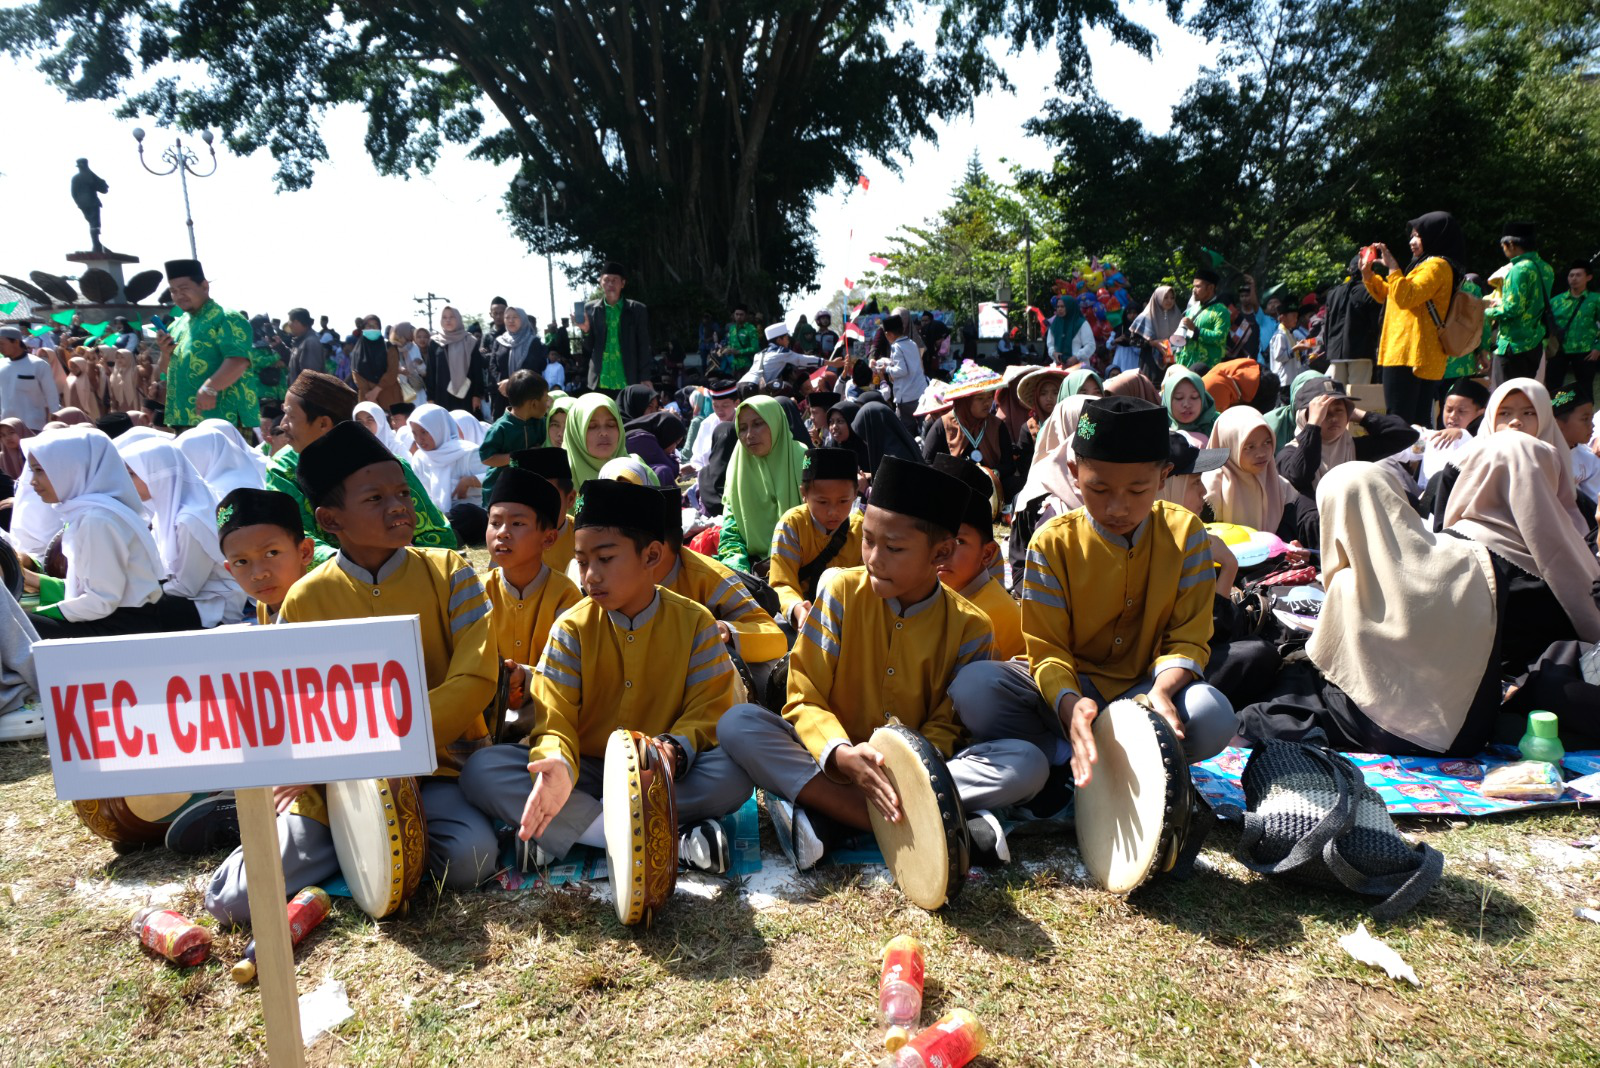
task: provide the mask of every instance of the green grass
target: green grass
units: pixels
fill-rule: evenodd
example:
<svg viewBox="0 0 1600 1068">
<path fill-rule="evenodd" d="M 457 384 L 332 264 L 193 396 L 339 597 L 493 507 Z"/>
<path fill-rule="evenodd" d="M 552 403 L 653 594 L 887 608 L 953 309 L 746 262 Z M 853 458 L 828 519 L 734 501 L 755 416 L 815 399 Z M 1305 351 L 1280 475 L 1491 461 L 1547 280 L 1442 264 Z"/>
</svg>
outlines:
<svg viewBox="0 0 1600 1068">
<path fill-rule="evenodd" d="M 1409 827 L 1447 855 L 1446 879 L 1415 912 L 1392 925 L 1367 925 L 1412 963 L 1425 985 L 1418 990 L 1350 960 L 1336 942 L 1365 918 L 1360 900 L 1250 876 L 1231 859 L 1232 831 L 1219 828 L 1192 880 L 1151 884 L 1125 901 L 1077 883 L 1070 842 L 1031 838 L 1014 843 L 1020 862 L 970 882 L 954 907 L 929 915 L 854 869 L 827 868 L 800 882 L 791 901 L 757 911 L 732 886 L 709 900 L 680 895 L 650 931 L 623 930 L 608 904 L 581 886 L 520 894 L 418 895 L 406 917 L 375 925 L 345 900 L 296 953 L 302 992 L 330 976 L 345 982 L 355 1016 L 308 1051 L 311 1064 L 462 1065 L 502 1062 L 561 1065 L 872 1066 L 881 1054 L 875 1020 L 878 951 L 897 932 L 923 938 L 930 956 L 924 1020 L 959 1005 L 977 1013 L 992 1033 L 983 1065 L 1123 1064 L 1324 1065 L 1598 1064 L 1600 926 L 1575 919 L 1572 909 L 1600 897 L 1600 850 L 1572 853 L 1572 867 L 1553 866 L 1531 848 L 1600 834 L 1592 814 L 1563 811 L 1463 824 L 1432 822 Z M 8 1065 L 216 1065 L 265 1063 L 259 996 L 226 976 L 248 936 L 220 931 L 212 962 L 184 972 L 142 952 L 127 929 L 127 915 L 141 902 L 113 891 L 137 883 L 184 884 L 165 904 L 199 918 L 202 881 L 218 858 L 189 860 L 159 851 L 119 858 L 53 799 L 43 743 L 0 747 L 0 1063 Z"/>
</svg>

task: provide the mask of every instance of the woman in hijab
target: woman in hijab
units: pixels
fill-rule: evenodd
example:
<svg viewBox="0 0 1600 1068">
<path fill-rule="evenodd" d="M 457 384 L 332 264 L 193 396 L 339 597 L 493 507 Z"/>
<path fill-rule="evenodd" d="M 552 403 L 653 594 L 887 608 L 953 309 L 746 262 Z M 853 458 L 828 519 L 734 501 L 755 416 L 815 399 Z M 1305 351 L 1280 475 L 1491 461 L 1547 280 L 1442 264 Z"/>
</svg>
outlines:
<svg viewBox="0 0 1600 1068">
<path fill-rule="evenodd" d="M 1214 400 L 1206 389 L 1203 379 L 1189 368 L 1175 364 L 1167 370 L 1161 393 L 1161 404 L 1168 410 L 1171 427 L 1187 434 L 1197 446 L 1204 447 L 1218 414 Z"/>
<path fill-rule="evenodd" d="M 411 457 L 412 467 L 436 507 L 448 517 L 461 545 L 482 545 L 486 530 L 487 514 L 481 505 L 481 486 L 485 468 L 479 456 L 477 446 L 465 440 L 450 413 L 438 405 L 427 403 L 419 406 L 408 418 L 416 448 Z"/>
<path fill-rule="evenodd" d="M 1377 465 L 1352 461 L 1329 473 L 1319 486 L 1317 503 L 1323 519 L 1322 564 L 1326 593 L 1317 627 L 1306 648 L 1314 669 L 1289 667 L 1280 675 L 1273 697 L 1240 710 L 1241 734 L 1257 743 L 1271 739 L 1301 740 L 1320 728 L 1334 749 L 1395 755 L 1475 756 L 1489 739 L 1502 695 L 1498 647 L 1508 628 L 1496 591 L 1501 588 L 1491 554 L 1479 543 L 1429 532 L 1392 478 Z"/>
<path fill-rule="evenodd" d="M 174 443 L 219 501 L 235 489 L 244 488 L 259 490 L 266 488 L 266 468 L 264 458 L 246 445 L 237 428 L 222 419 L 207 419 L 174 439 Z M 122 438 L 131 436 L 132 430 Z"/>
<path fill-rule="evenodd" d="M 495 339 L 496 352 L 494 358 L 495 370 L 502 381 L 518 370 L 525 369 L 540 373 L 544 368 L 528 365 L 529 356 L 537 339 L 536 332 L 526 312 L 521 307 L 508 307 L 504 314 L 505 331 Z"/>
<path fill-rule="evenodd" d="M 569 396 L 562 396 L 554 400 L 546 416 L 546 444 L 550 447 L 563 448 L 566 425 L 577 399 Z"/>
<path fill-rule="evenodd" d="M 1095 351 L 1096 344 L 1092 328 L 1084 316 L 1076 298 L 1058 295 L 1054 300 L 1057 309 L 1062 311 L 1063 315 L 1054 315 L 1046 321 L 1047 341 L 1047 350 L 1058 365 L 1066 365 L 1073 362 L 1086 364 Z"/>
<path fill-rule="evenodd" d="M 425 377 L 427 398 L 449 410 L 465 410 L 477 415 L 482 411 L 484 372 L 478 337 L 467 330 L 458 310 L 447 305 L 440 315 L 440 329 L 432 360 L 428 361 Z"/>
<path fill-rule="evenodd" d="M 463 409 L 450 410 L 450 416 L 457 426 L 462 439 L 475 446 L 482 445 L 487 431 L 487 426 L 470 411 Z"/>
<path fill-rule="evenodd" d="M 1595 605 L 1594 588 L 1600 577 L 1600 563 L 1573 526 L 1564 506 L 1569 499 L 1562 475 L 1571 480 L 1566 452 L 1524 433 L 1498 433 L 1481 440 L 1462 458 L 1460 472 L 1443 517 L 1446 530 L 1473 540 L 1490 551 L 1503 575 L 1500 583 L 1508 624 L 1503 641 L 1502 656 L 1507 676 L 1518 675 L 1552 644 L 1561 641 L 1600 642 L 1600 609 Z"/>
<path fill-rule="evenodd" d="M 625 387 L 617 396 L 617 405 L 625 424 L 631 423 L 635 420 L 659 410 L 659 396 L 651 384 L 638 383 Z"/>
<path fill-rule="evenodd" d="M 146 522 L 142 502 L 127 468 L 108 437 L 95 429 L 80 426 L 42 435 L 27 444 L 30 481 L 36 500 L 54 510 L 54 522 L 65 526 L 61 549 L 69 562 L 67 578 L 61 582 L 25 576 L 27 586 L 40 592 L 41 608 L 28 617 L 42 639 L 105 636 L 187 629 L 196 625 L 193 605 L 163 596 L 160 580 L 167 571 Z"/>
<path fill-rule="evenodd" d="M 216 517 L 217 497 L 173 441 L 147 437 L 122 446 L 128 435 L 118 439 L 118 450 L 133 477 L 136 490 L 153 514 L 152 532 L 165 570 L 163 594 L 190 604 L 195 617 L 193 627 L 209 629 L 225 622 L 236 622 L 242 619 L 246 596 L 227 570 L 219 543 Z"/>
<path fill-rule="evenodd" d="M 790 509 L 799 505 L 806 447 L 794 438 L 789 422 L 775 399 L 758 395 L 743 402 L 736 411 L 734 421 L 739 443 L 729 464 L 723 520 L 717 556 L 724 565 L 742 571 L 752 571 L 765 579 L 770 555 L 772 538 L 779 518 Z"/>
<path fill-rule="evenodd" d="M 1154 405 L 1161 405 L 1161 397 L 1152 380 L 1141 371 L 1127 371 L 1113 377 L 1104 383 L 1104 395 L 1137 397 Z"/>
<path fill-rule="evenodd" d="M 380 317 L 369 314 L 363 321 L 352 363 L 354 384 L 361 399 L 374 403 L 386 411 L 403 400 L 400 384 L 401 363 L 398 349 L 385 341 Z"/>
<path fill-rule="evenodd" d="M 625 445 L 624 421 L 615 402 L 601 393 L 589 393 L 579 398 L 570 409 L 563 433 L 563 446 L 569 458 L 574 486 L 581 491 L 582 483 L 599 477 L 600 468 L 612 458 L 628 455 Z"/>
<path fill-rule="evenodd" d="M 1342 384 L 1326 377 L 1308 380 L 1295 394 L 1297 435 L 1277 456 L 1278 469 L 1299 494 L 1314 500 L 1316 488 L 1323 476 L 1338 465 L 1354 460 L 1377 462 L 1408 448 L 1418 440 L 1418 431 L 1399 416 L 1362 411 L 1346 395 Z M 1364 436 L 1358 438 L 1349 433 L 1353 423 L 1363 428 Z M 1303 520 L 1301 526 L 1303 536 L 1309 533 Z"/>
<path fill-rule="evenodd" d="M 1293 440 L 1297 432 L 1296 420 L 1293 399 L 1307 382 L 1328 376 L 1321 372 L 1308 370 L 1297 375 L 1291 384 L 1289 394 L 1289 402 L 1267 411 L 1265 417 L 1269 427 L 1273 430 L 1276 447 L 1280 451 Z"/>
<path fill-rule="evenodd" d="M 1239 405 L 1224 413 L 1215 423 L 1208 444 L 1212 449 L 1227 449 L 1229 456 L 1224 467 L 1204 475 L 1205 497 L 1217 522 L 1235 524 L 1276 534 L 1287 542 L 1298 537 L 1295 505 L 1299 495 L 1278 470 L 1274 462 L 1275 451 L 1273 434 L 1264 417 L 1254 408 Z"/>
<path fill-rule="evenodd" d="M 732 420 L 716 424 L 712 434 L 707 461 L 697 475 L 697 487 L 700 511 L 708 516 L 720 516 L 724 512 L 726 488 L 728 472 L 738 439 L 737 428 Z"/>
<path fill-rule="evenodd" d="M 789 425 L 791 436 L 797 441 L 809 448 L 810 434 L 799 404 L 790 396 L 776 396 L 776 400 L 783 413 L 785 418 Z"/>
<path fill-rule="evenodd" d="M 869 456 L 865 441 L 852 432 L 852 422 L 860 410 L 860 405 L 850 401 L 840 401 L 828 410 L 826 423 L 827 431 L 823 445 L 850 449 L 856 456 L 858 467 L 864 472 L 869 470 L 868 465 Z"/>
<path fill-rule="evenodd" d="M 377 405 L 363 400 L 354 406 L 353 417 L 370 431 L 397 458 L 409 461 L 411 453 L 410 448 L 399 440 L 386 415 Z"/>
<path fill-rule="evenodd" d="M 684 440 L 685 428 L 682 419 L 672 411 L 658 411 L 627 422 L 626 427 L 626 448 L 651 468 L 662 486 L 676 485 L 681 467 L 677 458 L 677 446 Z"/>
<path fill-rule="evenodd" d="M 1007 558 L 1015 586 L 1020 587 L 1024 568 L 1027 545 L 1034 532 L 1048 520 L 1082 506 L 1081 493 L 1068 465 L 1072 458 L 1071 443 L 1084 407 L 1093 396 L 1081 393 L 1060 400 L 1040 430 L 1025 483 L 1014 499 L 1012 527 L 1007 540 Z"/>
<path fill-rule="evenodd" d="M 1183 319 L 1183 306 L 1178 302 L 1173 287 L 1164 285 L 1156 289 L 1143 310 L 1130 324 L 1129 335 L 1141 343 L 1140 368 L 1153 383 L 1161 378 L 1161 358 L 1158 343 L 1168 341 Z"/>
<path fill-rule="evenodd" d="M 96 381 L 88 359 L 81 356 L 74 356 L 69 360 L 68 365 L 70 369 L 67 390 L 63 397 L 72 407 L 82 412 L 86 417 L 87 421 L 92 422 L 100 417 L 102 410 Z"/>
<path fill-rule="evenodd" d="M 1374 257 L 1362 256 L 1362 283 L 1374 300 L 1385 305 L 1378 351 L 1386 410 L 1412 424 L 1429 427 L 1436 384 L 1442 380 L 1447 362 L 1434 316 L 1442 322 L 1465 269 L 1466 240 L 1460 224 L 1448 212 L 1430 212 L 1407 223 L 1411 256 L 1404 269 L 1387 246 L 1381 243 L 1372 246 L 1387 269 L 1385 277 L 1374 273 Z"/>
<path fill-rule="evenodd" d="M 21 446 L 22 440 L 33 437 L 33 433 L 20 418 L 13 417 L 0 420 L 0 472 L 13 481 L 20 480 L 27 464 Z"/>
<path fill-rule="evenodd" d="M 878 466 L 884 456 L 893 456 L 913 462 L 924 462 L 915 440 L 893 410 L 880 400 L 858 400 L 859 409 L 851 422 L 851 436 L 861 441 L 868 459 L 862 469 L 869 474 L 875 474 Z"/>
</svg>

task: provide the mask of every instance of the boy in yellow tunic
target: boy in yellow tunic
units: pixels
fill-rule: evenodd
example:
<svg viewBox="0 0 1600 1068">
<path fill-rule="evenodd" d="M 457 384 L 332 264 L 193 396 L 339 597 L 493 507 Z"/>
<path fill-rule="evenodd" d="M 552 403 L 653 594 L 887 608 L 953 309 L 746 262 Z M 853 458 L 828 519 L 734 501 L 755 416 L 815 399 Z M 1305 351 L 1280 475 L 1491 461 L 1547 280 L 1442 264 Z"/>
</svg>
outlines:
<svg viewBox="0 0 1600 1068">
<path fill-rule="evenodd" d="M 553 485 L 562 495 L 559 509 L 560 523 L 556 531 L 556 539 L 545 551 L 543 560 L 553 571 L 571 576 L 569 569 L 574 555 L 574 528 L 572 516 L 576 494 L 569 459 L 562 448 L 543 447 L 534 449 L 516 451 L 511 454 L 510 466 L 530 471 L 543 477 Z"/>
<path fill-rule="evenodd" d="M 293 586 L 278 613 L 282 623 L 403 615 L 418 615 L 438 765 L 436 774 L 420 782 L 421 802 L 427 818 L 430 876 L 451 889 L 471 889 L 495 870 L 498 848 L 490 820 L 466 801 L 457 780 L 466 757 L 488 743 L 484 713 L 499 680 L 487 599 L 472 568 L 454 550 L 411 547 L 417 517 L 404 471 L 386 447 L 357 422 L 342 422 L 304 450 L 296 475 L 321 527 L 339 537 L 339 553 Z M 278 787 L 279 834 L 286 888 L 290 895 L 339 871 L 321 790 L 302 786 Z M 223 923 L 242 922 L 249 914 L 241 850 L 235 851 L 213 876 L 206 895 L 206 908 Z"/>
<path fill-rule="evenodd" d="M 963 482 L 925 465 L 889 458 L 879 467 L 863 528 L 863 567 L 834 571 L 823 583 L 791 656 L 787 705 L 781 715 L 750 704 L 736 706 L 724 719 L 720 738 L 734 760 L 763 788 L 780 842 L 801 871 L 815 865 L 829 840 L 846 828 L 869 829 L 869 804 L 891 820 L 900 818 L 899 801 L 882 770 L 883 757 L 867 742 L 873 730 L 895 717 L 943 753 L 968 816 L 976 852 L 1007 858 L 1003 835 L 989 809 L 1025 801 L 1042 785 L 1048 769 L 1042 755 L 1028 743 L 1010 739 L 967 746 L 947 691 L 959 669 L 992 656 L 991 624 L 978 609 L 940 585 L 937 569 L 950 558 L 969 494 Z"/>
<path fill-rule="evenodd" d="M 555 623 L 530 685 L 538 716 L 529 745 L 497 745 L 472 756 L 463 774 L 463 788 L 474 805 L 518 829 L 519 858 L 525 871 L 562 859 L 574 844 L 605 845 L 602 799 L 605 748 L 614 729 L 625 728 L 657 737 L 670 753 L 680 831 L 680 858 L 697 868 L 719 874 L 727 870 L 731 849 L 717 819 L 736 810 L 752 792 L 751 780 L 716 746 L 719 720 L 732 702 L 735 673 L 708 609 L 655 585 L 654 573 L 662 558 L 663 499 L 655 489 L 606 479 L 584 484 L 574 515 L 576 555 L 589 594 Z"/>
<path fill-rule="evenodd" d="M 956 547 L 948 561 L 939 568 L 940 581 L 949 589 L 957 592 L 982 611 L 993 627 L 994 661 L 1008 661 L 1024 655 L 1021 621 L 1021 606 L 995 577 L 995 566 L 1000 550 L 995 538 L 990 498 L 993 482 L 973 461 L 939 453 L 931 465 L 961 480 L 969 489 L 969 499 L 956 540 Z M 961 702 L 956 698 L 958 714 Z"/>
<path fill-rule="evenodd" d="M 514 675 L 509 707 L 514 716 L 524 705 L 527 678 L 543 649 L 555 620 L 580 601 L 582 594 L 566 575 L 555 571 L 543 561 L 544 554 L 557 538 L 562 494 L 550 481 L 524 468 L 509 466 L 501 471 L 489 496 L 487 543 L 491 561 L 497 566 L 485 577 L 485 589 L 492 608 L 491 619 L 498 656 Z M 525 735 L 532 725 L 532 709 L 523 715 L 517 737 Z"/>
<path fill-rule="evenodd" d="M 216 515 L 225 568 L 256 605 L 258 625 L 273 623 L 290 588 L 304 577 L 313 564 L 314 541 L 304 533 L 299 503 L 292 496 L 278 491 L 244 488 L 233 489 L 218 505 Z"/>
<path fill-rule="evenodd" d="M 802 504 L 786 512 L 780 519 L 773 535 L 769 582 L 778 595 L 783 617 L 798 629 L 804 623 L 804 613 L 809 610 L 820 576 L 828 567 L 861 567 L 861 526 L 864 514 L 853 510 L 857 495 L 858 464 L 854 453 L 847 449 L 814 448 L 807 453 L 802 472 Z"/>
<path fill-rule="evenodd" d="M 986 699 L 960 705 L 961 719 L 979 737 L 1024 737 L 1040 747 L 1058 769 L 1068 765 L 1078 786 L 1089 782 L 1097 756 L 1090 728 L 1103 704 L 1144 693 L 1178 733 L 1191 763 L 1219 753 L 1236 733 L 1236 718 L 1227 697 L 1201 680 L 1211 641 L 1214 572 L 1207 533 L 1198 515 L 1158 497 L 1171 471 L 1167 421 L 1161 408 L 1137 398 L 1109 397 L 1088 402 L 1076 428 L 1071 469 L 1082 490 L 1085 506 L 1048 522 L 1035 533 L 1027 550 L 1023 600 L 1023 629 L 1031 675 L 1017 664 L 1002 665 L 972 687 Z"/>
</svg>

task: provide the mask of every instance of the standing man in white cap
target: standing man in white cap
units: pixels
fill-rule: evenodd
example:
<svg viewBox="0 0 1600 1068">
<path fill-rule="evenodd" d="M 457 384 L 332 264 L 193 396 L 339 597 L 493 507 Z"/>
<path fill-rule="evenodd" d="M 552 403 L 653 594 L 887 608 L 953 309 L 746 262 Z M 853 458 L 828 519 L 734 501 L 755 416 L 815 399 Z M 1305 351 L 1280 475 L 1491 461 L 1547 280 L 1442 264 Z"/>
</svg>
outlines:
<svg viewBox="0 0 1600 1068">
<path fill-rule="evenodd" d="M 49 419 L 50 414 L 60 408 L 60 399 L 51 368 L 46 361 L 30 352 L 25 343 L 25 335 L 17 326 L 0 326 L 0 356 L 4 356 L 4 363 L 0 365 L 0 418 L 18 418 L 33 432 L 38 433 Z"/>
<path fill-rule="evenodd" d="M 764 388 L 776 382 L 786 369 L 792 366 L 811 368 L 818 366 L 822 361 L 820 357 L 804 355 L 791 349 L 791 336 L 786 321 L 780 320 L 765 328 L 765 336 L 768 343 L 766 348 L 755 354 L 750 368 L 739 380 L 741 384 L 752 383 Z"/>
</svg>

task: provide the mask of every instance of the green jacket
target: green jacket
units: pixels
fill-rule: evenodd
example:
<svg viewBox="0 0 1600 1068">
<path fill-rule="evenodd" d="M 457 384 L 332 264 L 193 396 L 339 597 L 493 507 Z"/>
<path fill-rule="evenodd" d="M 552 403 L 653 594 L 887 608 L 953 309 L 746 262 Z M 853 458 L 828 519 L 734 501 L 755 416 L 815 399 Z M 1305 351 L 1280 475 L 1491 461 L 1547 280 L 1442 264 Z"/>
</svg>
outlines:
<svg viewBox="0 0 1600 1068">
<path fill-rule="evenodd" d="M 1562 347 L 1563 352 L 1576 355 L 1583 355 L 1600 348 L 1600 295 L 1586 290 L 1581 299 L 1577 299 L 1569 292 L 1564 292 L 1554 297 L 1551 302 L 1553 315 L 1557 326 L 1565 330 Z"/>
<path fill-rule="evenodd" d="M 1485 309 L 1485 318 L 1499 326 L 1499 339 L 1495 354 L 1522 353 L 1537 349 L 1544 342 L 1546 335 L 1543 316 L 1554 285 L 1554 269 L 1534 252 L 1526 252 L 1513 259 L 1502 288 L 1499 303 Z"/>
<path fill-rule="evenodd" d="M 305 497 L 296 480 L 299 456 L 296 450 L 289 446 L 276 454 L 269 463 L 267 472 L 268 488 L 289 494 L 299 504 L 304 531 L 314 541 L 314 562 L 320 564 L 335 555 L 338 547 L 337 538 L 321 528 L 316 522 L 315 511 Z M 410 489 L 418 520 L 413 539 L 414 546 L 456 549 L 458 544 L 454 531 L 433 503 L 408 462 L 399 460 Z"/>
</svg>

